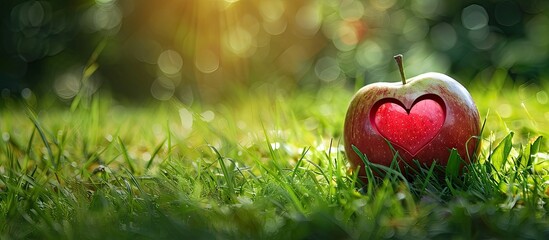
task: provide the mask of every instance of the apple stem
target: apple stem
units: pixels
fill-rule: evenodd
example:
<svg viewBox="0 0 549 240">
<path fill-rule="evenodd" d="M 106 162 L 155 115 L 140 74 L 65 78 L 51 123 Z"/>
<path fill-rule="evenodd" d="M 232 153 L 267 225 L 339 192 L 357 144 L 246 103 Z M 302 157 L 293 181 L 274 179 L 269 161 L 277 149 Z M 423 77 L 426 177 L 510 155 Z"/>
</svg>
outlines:
<svg viewBox="0 0 549 240">
<path fill-rule="evenodd" d="M 403 85 L 407 84 L 406 83 L 406 80 L 403 68 L 403 61 L 402 63 L 403 55 L 401 54 L 397 54 L 399 55 L 395 55 L 394 58 L 397 63 L 399 70 L 401 78 Z"/>
</svg>

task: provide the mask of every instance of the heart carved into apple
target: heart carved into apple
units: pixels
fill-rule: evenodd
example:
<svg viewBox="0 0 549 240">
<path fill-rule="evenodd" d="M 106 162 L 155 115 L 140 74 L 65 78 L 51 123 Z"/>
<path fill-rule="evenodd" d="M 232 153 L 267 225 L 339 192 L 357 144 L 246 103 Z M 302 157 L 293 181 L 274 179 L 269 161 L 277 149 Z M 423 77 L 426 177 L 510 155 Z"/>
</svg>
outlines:
<svg viewBox="0 0 549 240">
<path fill-rule="evenodd" d="M 381 135 L 394 144 L 403 148 L 413 156 L 424 146 L 428 143 L 436 136 L 443 125 L 445 118 L 445 109 L 443 101 L 436 95 L 425 95 L 417 100 L 409 109 L 396 100 L 388 99 L 385 101 L 379 101 L 377 105 L 375 104 L 370 114 L 371 124 Z"/>
<path fill-rule="evenodd" d="M 382 82 L 367 85 L 359 90 L 352 99 L 347 112 L 344 129 L 344 145 L 348 159 L 355 170 L 360 165 L 360 175 L 365 176 L 365 165 L 353 148 L 354 146 L 367 157 L 370 162 L 388 166 L 393 162 L 394 154 L 391 145 L 408 165 L 413 166 L 414 159 L 428 166 L 434 161 L 441 165 L 445 166 L 452 149 L 456 149 L 461 158 L 467 161 L 472 161 L 477 150 L 478 136 L 480 132 L 480 120 L 478 111 L 469 93 L 460 83 L 448 76 L 440 73 L 426 73 L 409 79 L 405 79 L 402 64 L 402 55 L 398 55 L 394 57 L 398 64 L 401 76 L 401 82 L 386 83 Z"/>
</svg>

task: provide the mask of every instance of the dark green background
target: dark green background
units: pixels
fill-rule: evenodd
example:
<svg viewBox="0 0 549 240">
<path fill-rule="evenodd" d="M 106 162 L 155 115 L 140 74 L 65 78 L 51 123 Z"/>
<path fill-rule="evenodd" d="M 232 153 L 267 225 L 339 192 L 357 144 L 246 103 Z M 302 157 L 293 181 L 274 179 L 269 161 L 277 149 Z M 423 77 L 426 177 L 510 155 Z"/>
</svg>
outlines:
<svg viewBox="0 0 549 240">
<path fill-rule="evenodd" d="M 381 81 L 398 81 L 392 56 L 404 52 L 406 70 L 411 75 L 427 71 L 442 71 L 466 84 L 484 74 L 489 75 L 497 69 L 504 69 L 515 82 L 544 84 L 549 74 L 549 2 L 538 0 L 510 1 L 401 1 L 358 1 L 315 0 L 282 1 L 283 14 L 287 27 L 283 33 L 269 36 L 268 51 L 243 57 L 225 55 L 219 62 L 219 71 L 207 74 L 196 70 L 191 62 L 199 54 L 194 46 L 202 42 L 216 43 L 206 46 L 220 52 L 224 47 L 221 33 L 235 31 L 234 26 L 252 19 L 259 24 L 258 36 L 264 36 L 262 9 L 263 1 L 236 1 L 229 9 L 224 1 L 152 1 L 134 0 L 94 1 L 78 0 L 22 1 L 6 0 L 1 3 L 0 89 L 4 96 L 19 96 L 24 88 L 29 88 L 36 95 L 60 95 L 55 90 L 55 82 L 68 73 L 78 76 L 87 65 L 91 55 L 103 42 L 104 46 L 96 62 L 99 67 L 90 80 L 94 92 L 98 87 L 112 90 L 114 96 L 121 99 L 154 99 L 150 89 L 159 75 L 156 64 L 136 60 L 134 53 L 148 47 L 137 44 L 140 38 L 154 41 L 158 51 L 173 49 L 181 54 L 183 66 L 178 74 L 176 83 L 169 87 L 175 97 L 190 103 L 195 100 L 218 101 L 231 94 L 232 86 L 243 86 L 251 89 L 270 84 L 282 89 L 312 89 L 339 81 L 347 81 L 349 86 Z M 299 29 L 300 20 L 296 18 L 303 6 L 314 6 L 321 17 L 321 26 L 312 32 L 305 33 Z M 109 26 L 99 26 L 88 19 L 98 11 L 116 12 Z M 345 45 L 345 27 L 350 28 L 354 37 L 352 45 Z M 363 10 L 356 15 L 357 1 Z M 324 71 L 327 82 L 320 76 Z M 386 10 L 381 4 L 390 5 Z"/>
</svg>

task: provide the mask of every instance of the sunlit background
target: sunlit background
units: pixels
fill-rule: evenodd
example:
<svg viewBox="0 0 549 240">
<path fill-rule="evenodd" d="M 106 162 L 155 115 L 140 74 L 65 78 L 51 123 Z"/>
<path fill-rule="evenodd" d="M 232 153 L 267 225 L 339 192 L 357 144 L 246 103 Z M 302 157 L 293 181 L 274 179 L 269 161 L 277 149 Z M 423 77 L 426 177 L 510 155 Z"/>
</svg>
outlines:
<svg viewBox="0 0 549 240">
<path fill-rule="evenodd" d="M 513 1 L 362 0 L 260 0 L 167 0 L 159 1 L 137 0 L 70 0 L 26 1 L 4 0 L 1 7 L 0 88 L 2 96 L 52 95 L 62 101 L 70 101 L 80 90 L 90 94 L 100 89 L 111 91 L 116 98 L 134 101 L 160 101 L 178 99 L 189 105 L 196 101 L 217 102 L 222 101 L 238 90 L 272 89 L 281 91 L 314 90 L 319 87 L 353 87 L 379 81 L 399 81 L 392 55 L 404 53 L 406 73 L 410 76 L 429 71 L 439 71 L 453 76 L 466 85 L 475 80 L 490 85 L 490 76 L 496 71 L 505 71 L 515 82 L 542 85 L 549 79 L 549 1 L 535 0 Z M 539 98 L 547 103 L 547 91 L 538 91 Z"/>
</svg>

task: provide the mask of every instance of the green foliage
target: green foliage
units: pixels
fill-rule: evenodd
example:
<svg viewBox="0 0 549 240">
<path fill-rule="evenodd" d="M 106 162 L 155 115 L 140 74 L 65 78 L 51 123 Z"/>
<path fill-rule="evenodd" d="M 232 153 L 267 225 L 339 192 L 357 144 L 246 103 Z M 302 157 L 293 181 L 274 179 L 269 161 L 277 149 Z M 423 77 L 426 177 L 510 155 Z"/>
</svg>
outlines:
<svg viewBox="0 0 549 240">
<path fill-rule="evenodd" d="M 506 166 L 507 160 L 511 151 L 512 147 L 512 142 L 513 132 L 510 132 L 495 148 L 495 149 L 488 159 L 491 163 L 492 163 L 493 167 L 496 171 L 503 170 L 504 166 Z"/>
<path fill-rule="evenodd" d="M 240 95 L 222 105 L 185 106 L 175 101 L 138 107 L 129 107 L 118 104 L 108 95 L 95 95 L 71 109 L 60 106 L 52 108 L 26 106 L 13 102 L 0 111 L 0 215 L 0 239 L 143 239 L 186 238 L 201 239 L 224 238 L 234 239 L 377 238 L 546 238 L 549 234 L 549 220 L 546 213 L 549 209 L 549 173 L 547 169 L 547 144 L 538 133 L 530 131 L 531 120 L 514 116 L 525 123 L 511 132 L 498 122 L 506 123 L 506 119 L 488 114 L 478 161 L 459 168 L 463 161 L 457 154 L 452 154 L 446 169 L 438 165 L 398 167 L 398 154 L 392 166 L 380 166 L 363 157 L 369 172 L 367 182 L 350 171 L 341 143 L 342 123 L 350 93 L 337 85 L 314 92 L 252 92 Z M 480 106 L 494 102 L 489 94 L 472 93 Z M 530 110 L 542 111 L 543 105 L 528 104 Z M 539 132 L 547 132 L 546 125 L 538 124 Z M 512 100 L 513 90 L 506 94 Z"/>
<path fill-rule="evenodd" d="M 547 50 L 549 39 L 549 2 L 540 0 L 472 1 L 417 1 L 397 0 L 385 1 L 345 0 L 241 1 L 229 0 L 212 3 L 201 0 L 168 1 L 116 0 L 57 0 L 39 1 L 4 0 L 0 13 L 0 88 L 2 95 L 18 96 L 26 87 L 38 94 L 55 94 L 66 101 L 71 101 L 80 90 L 93 94 L 99 85 L 112 89 L 120 99 L 127 97 L 135 101 L 154 98 L 164 100 L 176 95 L 189 104 L 195 101 L 221 101 L 220 96 L 229 96 L 235 84 L 251 87 L 264 84 L 290 89 L 296 86 L 311 88 L 345 79 L 357 86 L 390 78 L 398 81 L 398 73 L 393 64 L 392 55 L 404 53 L 407 76 L 412 76 L 429 71 L 451 73 L 452 77 L 467 83 L 472 76 L 482 75 L 487 72 L 506 71 L 515 82 L 530 81 L 542 84 L 549 74 L 549 54 Z M 86 80 L 80 83 L 77 76 L 83 72 Z M 165 71 L 167 66 L 171 66 L 175 72 Z M 82 96 L 73 101 L 78 106 Z"/>
</svg>

